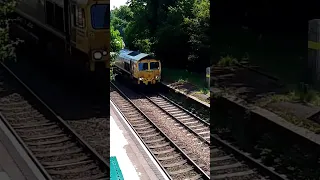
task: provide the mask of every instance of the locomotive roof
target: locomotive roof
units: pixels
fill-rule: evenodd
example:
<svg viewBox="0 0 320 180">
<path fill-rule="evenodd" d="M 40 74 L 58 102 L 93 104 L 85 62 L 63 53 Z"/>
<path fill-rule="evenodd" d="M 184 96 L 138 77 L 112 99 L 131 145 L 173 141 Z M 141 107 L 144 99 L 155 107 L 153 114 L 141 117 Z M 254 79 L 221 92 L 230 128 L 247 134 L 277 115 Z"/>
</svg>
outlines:
<svg viewBox="0 0 320 180">
<path fill-rule="evenodd" d="M 150 55 L 145 53 L 140 53 L 136 51 L 132 51 L 125 49 L 122 50 L 120 50 L 120 52 L 119 56 L 126 59 L 133 61 L 138 61 Z"/>
</svg>

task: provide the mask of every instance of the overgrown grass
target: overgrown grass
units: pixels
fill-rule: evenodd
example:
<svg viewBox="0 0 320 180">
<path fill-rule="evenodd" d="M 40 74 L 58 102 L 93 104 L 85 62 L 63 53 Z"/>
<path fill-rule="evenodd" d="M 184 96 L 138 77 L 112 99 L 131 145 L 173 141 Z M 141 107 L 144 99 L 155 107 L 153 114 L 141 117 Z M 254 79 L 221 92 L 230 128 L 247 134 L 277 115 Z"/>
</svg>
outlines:
<svg viewBox="0 0 320 180">
<path fill-rule="evenodd" d="M 278 94 L 272 95 L 266 98 L 265 98 L 259 102 L 257 102 L 257 105 L 262 106 L 264 106 L 270 103 L 283 102 L 290 102 L 309 103 L 315 106 L 320 106 L 320 92 L 310 89 L 307 91 L 303 91 L 299 89 L 295 89 L 286 94 Z"/>
<path fill-rule="evenodd" d="M 228 55 L 224 57 L 220 57 L 222 58 L 218 61 L 217 65 L 223 67 L 227 67 L 232 66 L 238 64 L 238 60 L 235 58 L 229 55 Z"/>
<path fill-rule="evenodd" d="M 209 88 L 207 86 L 205 79 L 205 74 L 200 74 L 192 72 L 186 71 L 188 70 L 172 69 L 166 68 L 162 68 L 162 72 L 163 80 L 169 82 L 181 82 L 179 83 L 187 82 L 192 84 L 196 86 L 198 89 L 196 93 L 199 93 L 206 94 L 209 92 Z"/>
</svg>

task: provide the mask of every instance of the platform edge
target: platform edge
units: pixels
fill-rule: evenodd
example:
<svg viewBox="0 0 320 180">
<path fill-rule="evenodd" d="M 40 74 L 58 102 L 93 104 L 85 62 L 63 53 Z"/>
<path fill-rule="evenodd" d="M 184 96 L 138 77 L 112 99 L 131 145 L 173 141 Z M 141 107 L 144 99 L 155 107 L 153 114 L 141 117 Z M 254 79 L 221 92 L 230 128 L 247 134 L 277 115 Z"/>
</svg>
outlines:
<svg viewBox="0 0 320 180">
<path fill-rule="evenodd" d="M 27 180 L 42 180 L 46 179 L 42 174 L 23 148 L 15 137 L 4 123 L 4 122 L 0 120 L 0 140 L 21 171 Z"/>
</svg>

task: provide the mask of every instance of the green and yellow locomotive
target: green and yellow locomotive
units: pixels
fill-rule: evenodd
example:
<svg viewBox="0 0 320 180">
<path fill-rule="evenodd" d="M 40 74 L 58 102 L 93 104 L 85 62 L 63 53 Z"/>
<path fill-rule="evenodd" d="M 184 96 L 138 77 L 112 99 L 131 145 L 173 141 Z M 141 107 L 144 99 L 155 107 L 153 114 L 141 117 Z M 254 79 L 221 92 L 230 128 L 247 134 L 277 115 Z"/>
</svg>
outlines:
<svg viewBox="0 0 320 180">
<path fill-rule="evenodd" d="M 125 50 L 121 50 L 119 55 L 116 59 L 114 65 L 114 69 L 116 73 L 130 78 L 138 84 L 142 83 L 146 85 L 159 83 L 161 79 L 161 62 L 158 60 L 154 59 L 151 55 L 135 51 Z"/>
</svg>

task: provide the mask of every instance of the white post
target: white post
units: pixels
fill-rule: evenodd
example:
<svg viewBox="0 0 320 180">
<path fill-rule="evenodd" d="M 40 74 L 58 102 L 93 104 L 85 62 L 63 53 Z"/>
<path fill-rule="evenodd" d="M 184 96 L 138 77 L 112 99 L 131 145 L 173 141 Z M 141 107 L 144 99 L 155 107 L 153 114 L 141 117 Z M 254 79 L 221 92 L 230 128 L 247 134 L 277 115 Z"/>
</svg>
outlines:
<svg viewBox="0 0 320 180">
<path fill-rule="evenodd" d="M 210 67 L 207 67 L 206 70 L 206 81 L 208 85 L 209 90 L 210 88 Z"/>
</svg>

